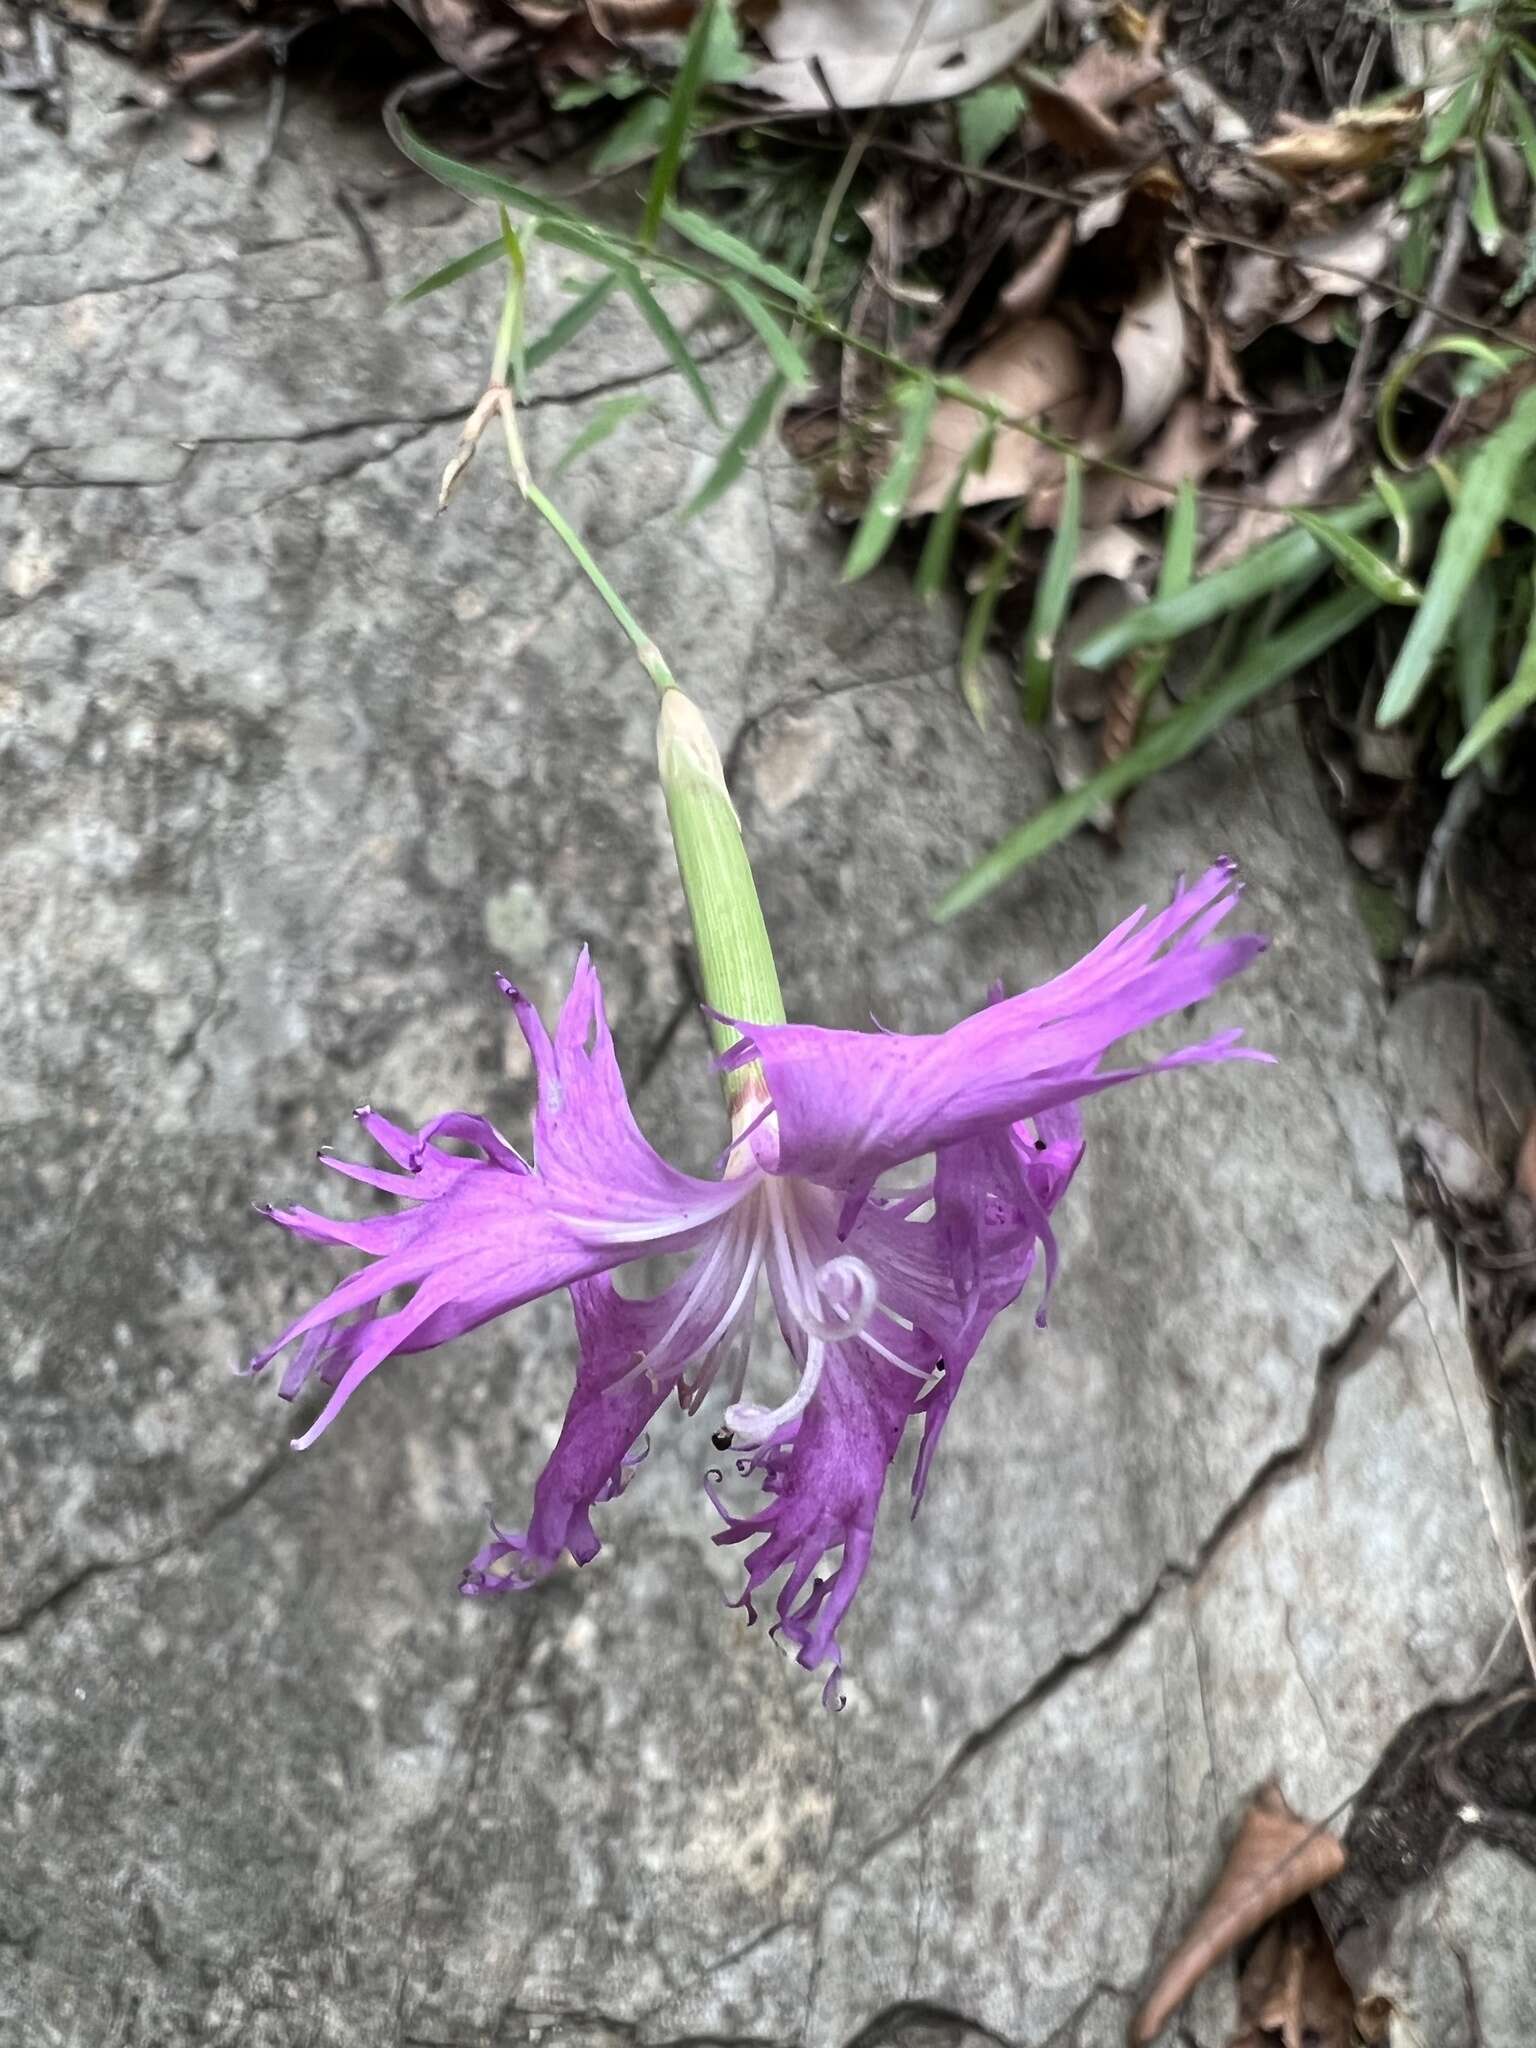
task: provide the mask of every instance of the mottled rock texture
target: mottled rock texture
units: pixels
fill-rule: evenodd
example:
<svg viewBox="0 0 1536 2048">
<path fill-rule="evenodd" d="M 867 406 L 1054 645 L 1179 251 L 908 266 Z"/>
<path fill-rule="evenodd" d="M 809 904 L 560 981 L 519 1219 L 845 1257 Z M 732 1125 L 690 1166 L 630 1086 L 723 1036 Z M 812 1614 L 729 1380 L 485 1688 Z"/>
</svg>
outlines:
<svg viewBox="0 0 1536 2048">
<path fill-rule="evenodd" d="M 638 391 L 649 408 L 561 479 L 561 500 L 666 649 L 726 747 L 795 1014 L 926 1028 L 1060 965 L 1180 869 L 1235 852 L 1273 951 L 1218 1007 L 1281 1063 L 1172 1077 L 1091 1109 L 1089 1160 L 1064 1214 L 1064 1276 L 1049 1334 L 1016 1315 L 971 1374 L 918 1525 L 893 1496 L 849 1638 L 850 1708 L 841 1716 L 719 1597 L 736 1579 L 699 1486 L 706 1438 L 663 1425 L 641 1479 L 602 1516 L 603 1556 L 519 1602 L 461 1604 L 453 1589 L 490 1501 L 515 1520 L 562 1412 L 572 1341 L 560 1304 L 380 1375 L 315 1451 L 290 1456 L 291 1415 L 228 1372 L 333 1270 L 258 1224 L 252 1198 L 317 1194 L 311 1160 L 364 1098 L 408 1121 L 463 1104 L 520 1130 L 531 1090 L 492 969 L 554 1003 L 583 939 L 599 960 L 638 1108 L 659 1144 L 698 1165 L 719 1146 L 719 1117 L 684 967 L 685 921 L 651 773 L 652 705 L 609 620 L 482 454 L 447 520 L 430 515 L 434 481 L 483 374 L 493 305 L 486 279 L 402 311 L 392 296 L 485 230 L 300 91 L 259 181 L 260 111 L 224 117 L 218 167 L 185 164 L 178 132 L 113 110 L 123 74 L 77 46 L 64 137 L 3 97 L 0 921 L 5 950 L 0 1508 L 0 2044 L 344 2048 L 731 2041 L 1107 2048 L 1211 1871 L 1246 1793 L 1271 1773 L 1314 1816 L 1346 1798 L 1408 1715 L 1472 1687 L 1509 1605 L 1464 1434 L 1416 1305 L 1384 1331 L 1358 1316 L 1404 1233 L 1369 954 L 1286 715 L 1258 717 L 1140 799 L 1124 857 L 1074 843 L 953 928 L 926 921 L 935 891 L 1045 792 L 1041 756 L 1008 720 L 980 742 L 951 688 L 954 619 L 916 610 L 895 570 L 846 590 L 804 479 L 771 462 L 687 530 L 675 519 L 719 443 L 641 329 L 616 308 L 541 375 L 525 426 L 544 473 L 605 393 Z M 1428 2041 L 1475 1983 L 1483 2048 L 1536 2039 L 1529 1947 L 1536 1883 L 1515 1859 L 1483 1850 L 1416 1911 L 1401 1987 Z M 726 329 L 704 343 L 723 410 L 737 414 L 758 373 Z M 1221 2048 L 1232 1999 L 1222 1972 L 1186 2021 L 1199 2048 Z M 543 256 L 537 304 L 559 309 L 566 263 Z"/>
</svg>

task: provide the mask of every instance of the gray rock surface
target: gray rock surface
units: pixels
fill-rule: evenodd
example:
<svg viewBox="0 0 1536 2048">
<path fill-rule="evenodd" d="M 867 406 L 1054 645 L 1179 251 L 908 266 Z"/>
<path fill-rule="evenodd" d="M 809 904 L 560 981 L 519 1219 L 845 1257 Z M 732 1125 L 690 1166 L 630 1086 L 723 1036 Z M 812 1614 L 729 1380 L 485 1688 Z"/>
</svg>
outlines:
<svg viewBox="0 0 1536 2048">
<path fill-rule="evenodd" d="M 445 521 L 430 516 L 435 479 L 484 371 L 490 286 L 394 309 L 392 295 L 484 231 L 299 92 L 259 182 L 259 113 L 226 116 L 217 170 L 112 109 L 121 73 L 77 47 L 65 139 L 2 98 L 3 236 L 0 913 L 6 940 L 0 1558 L 0 2044 L 230 2044 L 251 2048 L 480 2048 L 504 2042 L 1008 2043 L 1106 2048 L 1212 1872 L 1243 1797 L 1268 1774 L 1317 1816 L 1347 1797 L 1409 1714 L 1473 1685 L 1509 1603 L 1466 1439 L 1417 1308 L 1384 1330 L 1360 1314 L 1404 1230 L 1368 952 L 1286 719 L 1257 718 L 1142 798 L 1122 860 L 1074 844 L 953 929 L 926 922 L 936 890 L 1045 791 L 1038 751 L 1006 721 L 981 745 L 952 691 L 953 620 L 914 609 L 896 572 L 845 590 L 803 478 L 773 462 L 685 532 L 675 519 L 718 440 L 617 309 L 541 376 L 526 435 L 544 473 L 605 392 L 642 390 L 650 407 L 561 480 L 560 497 L 727 743 L 792 1010 L 828 1023 L 945 1024 L 1002 972 L 1017 986 L 1060 966 L 1181 868 L 1237 853 L 1273 951 L 1218 1008 L 1282 1063 L 1170 1078 L 1091 1112 L 1089 1159 L 1064 1216 L 1064 1277 L 1049 1335 L 1016 1316 L 971 1374 L 918 1524 L 892 1499 L 853 1626 L 846 1714 L 720 1603 L 736 1578 L 698 1484 L 708 1443 L 665 1424 L 595 1563 L 518 1602 L 462 1604 L 452 1590 L 490 1500 L 515 1519 L 564 1406 L 572 1338 L 559 1303 L 380 1376 L 313 1453 L 289 1455 L 290 1415 L 228 1372 L 334 1270 L 256 1223 L 252 1197 L 320 1194 L 309 1161 L 364 1097 L 410 1121 L 462 1104 L 519 1129 L 531 1090 L 490 970 L 554 1003 L 582 939 L 595 948 L 639 1111 L 666 1150 L 699 1165 L 719 1146 L 719 1118 L 679 953 L 686 924 L 651 775 L 652 705 L 611 624 L 483 455 Z M 1487 2048 L 1536 2038 L 1536 1997 L 1510 1928 L 1532 1924 L 1532 1873 L 1482 1854 L 1423 1906 L 1406 1996 L 1423 2040 L 1471 1972 Z M 1187 2020 L 1199 2048 L 1220 2048 L 1232 1999 L 1223 1975 Z M 733 417 L 756 380 L 722 333 L 713 375 Z M 560 305 L 565 260 L 544 256 L 541 302 Z"/>
</svg>

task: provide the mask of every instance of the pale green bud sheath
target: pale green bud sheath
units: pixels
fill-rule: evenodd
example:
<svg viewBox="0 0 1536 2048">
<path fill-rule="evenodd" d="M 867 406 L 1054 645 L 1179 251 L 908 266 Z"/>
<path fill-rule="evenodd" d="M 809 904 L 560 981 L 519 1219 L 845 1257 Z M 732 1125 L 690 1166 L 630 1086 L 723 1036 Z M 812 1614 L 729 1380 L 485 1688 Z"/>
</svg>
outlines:
<svg viewBox="0 0 1536 2048">
<path fill-rule="evenodd" d="M 658 764 L 679 871 L 692 923 L 705 996 L 712 1010 L 753 1023 L 783 1023 L 785 1015 L 774 959 L 737 815 L 726 786 L 722 763 L 703 716 L 691 700 L 675 687 L 662 692 L 657 738 Z M 738 1135 L 766 1103 L 760 1068 L 755 1064 L 724 1076 L 727 1100 Z M 711 1019 L 710 1031 L 718 1052 L 738 1043 L 740 1033 Z"/>
</svg>

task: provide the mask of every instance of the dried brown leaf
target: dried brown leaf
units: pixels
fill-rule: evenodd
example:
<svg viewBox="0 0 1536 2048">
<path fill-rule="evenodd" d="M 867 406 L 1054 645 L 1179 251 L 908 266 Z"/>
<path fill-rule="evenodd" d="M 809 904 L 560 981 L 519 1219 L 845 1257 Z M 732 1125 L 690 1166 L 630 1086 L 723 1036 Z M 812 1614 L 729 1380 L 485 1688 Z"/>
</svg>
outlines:
<svg viewBox="0 0 1536 2048">
<path fill-rule="evenodd" d="M 1344 226 L 1325 233 L 1307 236 L 1295 244 L 1290 256 L 1314 294 L 1348 298 L 1358 296 L 1381 278 L 1409 222 L 1394 201 L 1388 201 Z"/>
<path fill-rule="evenodd" d="M 1001 12 L 991 0 L 933 0 L 915 21 L 911 0 L 782 0 L 760 31 L 773 60 L 752 72 L 745 83 L 795 110 L 824 110 L 828 89 L 837 105 L 849 109 L 948 100 L 980 86 L 1017 59 L 1034 39 L 1046 19 L 1050 0 L 1021 0 Z"/>
<path fill-rule="evenodd" d="M 1277 507 L 1314 501 L 1354 453 L 1354 420 L 1341 410 L 1300 436 L 1275 462 L 1259 487 L 1258 495 L 1263 502 Z M 1289 522 L 1285 514 L 1252 506 L 1238 513 L 1233 522 L 1200 563 L 1201 574 L 1207 574 L 1239 558 L 1255 546 L 1285 529 Z"/>
<path fill-rule="evenodd" d="M 1356 2028 L 1355 2000 L 1336 1960 L 1330 1941 L 1311 1902 L 1302 1902 L 1266 1928 L 1244 1968 L 1239 1985 L 1239 2007 L 1242 2018 L 1255 2024 L 1257 2040 L 1278 2038 L 1282 2048 L 1353 2048 Z"/>
<path fill-rule="evenodd" d="M 1137 687 L 1137 663 L 1132 659 L 1115 666 L 1100 737 L 1101 752 L 1105 764 L 1113 763 L 1129 751 L 1138 737 L 1146 701 Z"/>
<path fill-rule="evenodd" d="M 1018 269 L 999 294 L 998 304 L 1002 313 L 1013 320 L 1032 318 L 1042 313 L 1053 295 L 1073 245 L 1074 225 L 1071 216 L 1064 216 L 1056 221 L 1028 262 Z"/>
<path fill-rule="evenodd" d="M 1079 343 L 1064 323 L 1047 317 L 1012 321 L 966 365 L 960 374 L 977 394 L 992 399 L 1009 414 L 1035 420 L 1061 435 L 1076 436 L 1086 415 L 1091 382 L 1089 368 Z M 979 415 L 957 399 L 943 399 L 935 409 L 923 458 L 906 504 L 908 517 L 935 510 L 942 504 L 980 428 Z M 966 479 L 961 498 L 966 506 L 1024 496 L 1060 472 L 1060 456 L 1019 430 L 999 429 L 991 463 Z"/>
<path fill-rule="evenodd" d="M 1206 362 L 1204 394 L 1208 402 L 1223 401 L 1235 407 L 1246 408 L 1246 395 L 1225 324 L 1214 316 L 1206 288 L 1201 259 L 1203 245 L 1190 235 L 1177 241 L 1172 256 L 1173 271 L 1185 304 L 1200 331 L 1204 345 Z"/>
<path fill-rule="evenodd" d="M 1095 168 L 1128 162 L 1132 154 L 1131 145 L 1114 119 L 1100 108 L 1056 84 L 1032 75 L 1029 82 L 1030 108 L 1034 123 L 1057 148 L 1075 161 Z"/>
<path fill-rule="evenodd" d="M 1256 426 L 1253 413 L 1209 407 L 1193 393 L 1179 400 L 1161 431 L 1138 458 L 1136 466 L 1144 481 L 1102 472 L 1089 479 L 1083 498 L 1084 527 L 1094 528 L 1124 519 L 1142 519 L 1167 507 L 1173 486 L 1186 479 L 1197 483 L 1237 452 Z"/>
<path fill-rule="evenodd" d="M 260 28 L 251 28 L 223 43 L 184 50 L 170 60 L 166 68 L 166 76 L 173 89 L 184 95 L 189 95 L 263 57 L 267 46 L 267 32 Z"/>
<path fill-rule="evenodd" d="M 1416 99 L 1378 108 L 1342 109 L 1327 122 L 1297 122 L 1288 132 L 1273 137 L 1251 150 L 1251 160 L 1297 182 L 1324 175 L 1369 168 L 1409 148 L 1416 142 L 1422 121 L 1422 106 Z"/>
<path fill-rule="evenodd" d="M 1155 45 L 1131 52 L 1102 40 L 1087 45 L 1058 81 L 1058 88 L 1081 103 L 1106 112 L 1130 99 L 1164 87 L 1166 75 Z"/>
<path fill-rule="evenodd" d="M 1138 2048 L 1150 2043 L 1202 1978 L 1248 1936 L 1289 1905 L 1337 1875 L 1344 1867 L 1346 1851 L 1334 1835 L 1297 1817 L 1276 1785 L 1268 1784 L 1254 1798 L 1213 1889 L 1131 2023 L 1130 2040 Z"/>
<path fill-rule="evenodd" d="M 1164 421 L 1189 381 L 1184 312 L 1170 271 L 1164 268 L 1126 308 L 1118 324 L 1111 345 L 1120 368 L 1122 384 L 1120 406 L 1110 445 L 1111 452 L 1124 452 L 1135 448 Z"/>
</svg>

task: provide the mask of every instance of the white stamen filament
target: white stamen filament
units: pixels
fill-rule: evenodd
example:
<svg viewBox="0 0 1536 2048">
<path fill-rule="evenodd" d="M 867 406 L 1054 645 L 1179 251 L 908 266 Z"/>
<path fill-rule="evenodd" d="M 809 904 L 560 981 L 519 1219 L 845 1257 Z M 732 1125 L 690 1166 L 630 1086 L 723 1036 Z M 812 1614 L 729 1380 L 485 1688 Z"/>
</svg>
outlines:
<svg viewBox="0 0 1536 2048">
<path fill-rule="evenodd" d="M 832 1346 L 856 1339 L 901 1373 L 925 1382 L 929 1371 L 908 1361 L 870 1331 L 877 1314 L 886 1313 L 890 1334 L 912 1329 L 906 1318 L 882 1311 L 876 1273 L 862 1256 L 835 1248 L 835 1196 L 785 1178 L 761 1176 L 754 1187 L 736 1190 L 730 1214 L 716 1218 L 717 1227 L 680 1290 L 682 1297 L 663 1331 L 615 1386 L 646 1373 L 658 1386 L 665 1377 L 676 1378 L 684 1407 L 695 1413 L 725 1364 L 728 1399 L 724 1422 L 748 1450 L 761 1445 L 804 1413 L 816 1393 Z M 758 1280 L 767 1267 L 786 1340 L 801 1369 L 795 1390 L 774 1408 L 743 1398 Z M 610 1242 L 625 1242 L 629 1225 L 605 1230 Z M 695 1335 L 704 1317 L 711 1317 L 707 1335 Z"/>
<path fill-rule="evenodd" d="M 806 1365 L 794 1393 L 775 1409 L 767 1410 L 754 1403 L 735 1403 L 725 1413 L 725 1426 L 743 1438 L 743 1448 L 753 1448 L 765 1442 L 778 1430 L 804 1412 L 817 1389 L 826 1357 L 826 1344 L 815 1339 L 809 1345 Z"/>
</svg>

